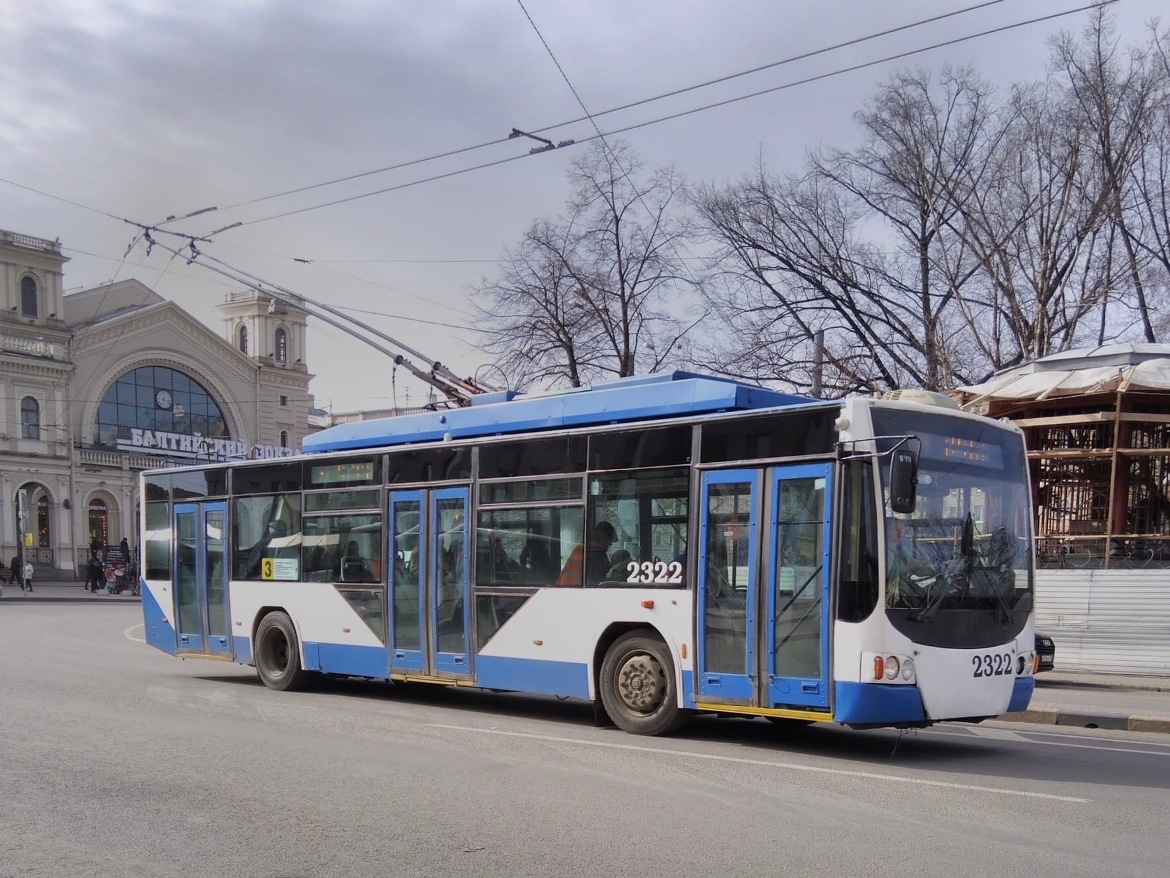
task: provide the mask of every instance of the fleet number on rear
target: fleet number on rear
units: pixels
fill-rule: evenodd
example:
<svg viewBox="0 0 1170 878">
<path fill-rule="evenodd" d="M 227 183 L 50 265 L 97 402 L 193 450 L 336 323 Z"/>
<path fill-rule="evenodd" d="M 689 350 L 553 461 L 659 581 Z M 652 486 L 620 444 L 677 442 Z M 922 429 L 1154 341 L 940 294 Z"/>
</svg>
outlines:
<svg viewBox="0 0 1170 878">
<path fill-rule="evenodd" d="M 973 671 L 973 678 L 1010 675 L 1012 671 L 1012 656 L 1008 653 L 990 654 L 976 655 L 972 657 Z"/>
</svg>

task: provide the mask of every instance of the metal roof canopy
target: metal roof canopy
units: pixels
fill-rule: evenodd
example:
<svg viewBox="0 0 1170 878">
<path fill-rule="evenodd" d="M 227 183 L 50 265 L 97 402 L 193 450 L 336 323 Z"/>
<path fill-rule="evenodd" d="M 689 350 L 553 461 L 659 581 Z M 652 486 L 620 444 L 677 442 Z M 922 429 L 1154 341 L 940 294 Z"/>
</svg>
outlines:
<svg viewBox="0 0 1170 878">
<path fill-rule="evenodd" d="M 1170 391 L 1170 345 L 1152 344 L 1115 344 L 1058 353 L 1001 372 L 981 384 L 956 388 L 964 407 L 991 400 L 1036 401 L 1065 397 L 1141 390 L 1159 392 Z"/>
<path fill-rule="evenodd" d="M 476 396 L 469 407 L 422 414 L 408 415 L 342 424 L 304 438 L 301 450 L 311 454 L 454 439 L 610 424 L 724 411 L 778 408 L 824 402 L 815 398 L 783 393 L 714 376 L 678 371 L 626 378 L 587 387 L 525 395 L 510 390 Z"/>
</svg>

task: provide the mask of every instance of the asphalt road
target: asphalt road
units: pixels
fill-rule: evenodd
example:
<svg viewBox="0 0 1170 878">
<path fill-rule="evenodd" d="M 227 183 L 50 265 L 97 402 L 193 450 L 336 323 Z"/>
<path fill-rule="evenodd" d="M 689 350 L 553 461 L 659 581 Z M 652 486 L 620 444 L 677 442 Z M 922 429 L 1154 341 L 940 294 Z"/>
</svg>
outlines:
<svg viewBox="0 0 1170 878">
<path fill-rule="evenodd" d="M 762 721 L 705 719 L 670 739 L 645 739 L 593 727 L 591 709 L 579 703 L 431 687 L 342 682 L 307 693 L 275 693 L 261 687 L 250 670 L 230 664 L 176 660 L 143 646 L 136 606 L 72 604 L 0 605 L 0 876 L 509 876 L 932 876 L 1164 876 L 1170 853 L 1164 818 L 1170 811 L 1170 740 L 1167 736 L 994 724 L 944 727 L 911 734 L 818 727 L 782 730 Z"/>
</svg>

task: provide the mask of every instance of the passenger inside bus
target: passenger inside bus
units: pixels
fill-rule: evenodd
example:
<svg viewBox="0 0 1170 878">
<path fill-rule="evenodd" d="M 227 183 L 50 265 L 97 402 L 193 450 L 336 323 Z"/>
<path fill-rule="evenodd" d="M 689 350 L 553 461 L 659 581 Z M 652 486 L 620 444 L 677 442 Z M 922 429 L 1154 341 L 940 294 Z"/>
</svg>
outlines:
<svg viewBox="0 0 1170 878">
<path fill-rule="evenodd" d="M 375 580 L 370 568 L 368 560 L 361 555 L 357 540 L 352 540 L 348 543 L 345 555 L 341 558 L 340 571 L 340 580 L 348 582 L 371 582 Z"/>
<path fill-rule="evenodd" d="M 549 539 L 544 533 L 543 525 L 535 523 L 530 526 L 528 537 L 519 557 L 519 565 L 524 572 L 524 578 L 528 580 L 546 582 L 554 577 L 557 571 L 552 561 L 549 549 Z"/>
<path fill-rule="evenodd" d="M 630 573 L 629 564 L 632 559 L 631 553 L 624 549 L 618 549 L 609 558 L 610 566 L 604 578 L 608 582 L 626 582 Z"/>
<path fill-rule="evenodd" d="M 582 586 L 584 577 L 585 584 L 596 584 L 604 578 L 610 567 L 608 549 L 616 539 L 616 532 L 612 524 L 607 521 L 600 521 L 594 526 L 587 543 L 581 543 L 574 547 L 556 580 L 556 586 Z"/>
</svg>

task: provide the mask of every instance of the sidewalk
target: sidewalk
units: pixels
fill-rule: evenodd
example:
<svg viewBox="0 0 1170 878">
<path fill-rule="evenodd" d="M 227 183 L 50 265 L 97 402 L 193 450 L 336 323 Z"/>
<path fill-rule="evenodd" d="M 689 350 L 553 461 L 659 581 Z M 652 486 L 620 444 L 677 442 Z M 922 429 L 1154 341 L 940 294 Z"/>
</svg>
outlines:
<svg viewBox="0 0 1170 878">
<path fill-rule="evenodd" d="M 1055 670 L 1036 675 L 1037 684 L 1028 710 L 1004 715 L 1003 721 L 1131 731 L 1170 733 L 1170 677 L 1103 675 Z"/>
<path fill-rule="evenodd" d="M 1149 732 L 1170 733 L 1170 677 L 1102 675 L 1057 670 L 1037 675 L 1035 692 L 1028 710 L 1005 715 L 1001 721 L 1034 724 Z M 127 592 L 117 595 L 87 593 L 81 580 L 35 580 L 32 594 L 21 592 L 19 585 L 5 584 L 0 606 L 38 602 L 71 602 L 85 604 L 138 604 L 142 599 Z"/>
<path fill-rule="evenodd" d="M 3 582 L 3 595 L 0 599 L 0 605 L 22 602 L 62 602 L 71 601 L 95 603 L 108 602 L 119 603 L 140 602 L 140 597 L 132 596 L 128 590 L 118 595 L 110 595 L 103 591 L 96 594 L 86 591 L 83 581 L 65 580 L 38 580 L 34 578 L 32 593 L 22 591 L 19 584 Z"/>
</svg>

